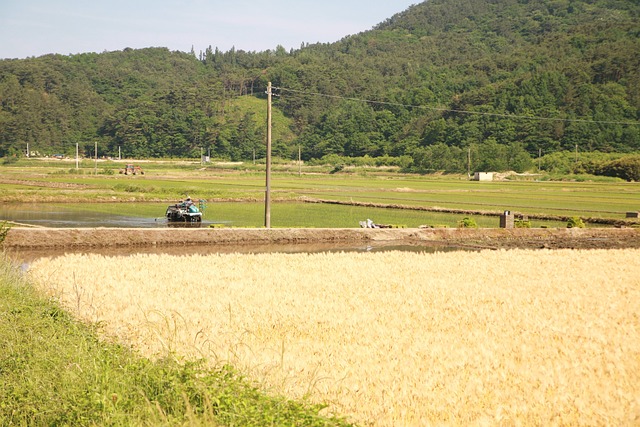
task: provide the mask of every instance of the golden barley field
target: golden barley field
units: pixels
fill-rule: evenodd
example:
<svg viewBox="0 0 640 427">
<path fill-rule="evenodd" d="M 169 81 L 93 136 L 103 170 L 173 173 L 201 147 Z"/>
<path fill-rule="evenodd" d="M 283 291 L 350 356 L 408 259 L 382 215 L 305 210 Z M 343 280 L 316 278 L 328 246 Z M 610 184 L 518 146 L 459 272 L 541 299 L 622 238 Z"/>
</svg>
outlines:
<svg viewBox="0 0 640 427">
<path fill-rule="evenodd" d="M 363 253 L 163 255 L 104 256 L 96 255 L 68 255 L 35 261 L 28 272 L 35 282 L 84 320 L 103 322 L 105 333 L 133 346 L 152 357 L 172 352 L 183 357 L 206 357 L 213 363 L 233 363 L 267 388 L 294 398 L 307 398 L 328 403 L 328 410 L 365 426 L 474 425 L 640 425 L 640 249 L 621 250 L 524 250 L 434 253 L 383 252 Z"/>
</svg>

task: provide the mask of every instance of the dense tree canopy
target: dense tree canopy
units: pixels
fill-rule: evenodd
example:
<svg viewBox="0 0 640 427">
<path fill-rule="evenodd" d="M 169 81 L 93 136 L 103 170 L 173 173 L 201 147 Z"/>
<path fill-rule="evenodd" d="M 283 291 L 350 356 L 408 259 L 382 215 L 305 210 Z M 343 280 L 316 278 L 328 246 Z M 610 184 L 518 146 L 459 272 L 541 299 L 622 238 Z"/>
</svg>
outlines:
<svg viewBox="0 0 640 427">
<path fill-rule="evenodd" d="M 210 47 L 198 55 L 157 48 L 0 61 L 0 157 L 26 149 L 46 154 L 71 153 L 78 142 L 89 155 L 96 140 L 107 155 L 116 155 L 119 149 L 128 157 L 198 156 L 203 149 L 218 157 L 239 160 L 264 155 L 264 115 L 242 99 L 250 98 L 264 105 L 267 80 L 277 86 L 274 108 L 279 113 L 278 126 L 288 128 L 278 133 L 273 149 L 282 157 L 295 157 L 299 145 L 306 160 L 331 155 L 354 157 L 411 157 L 414 170 L 466 171 L 468 154 L 473 152 L 475 168 L 526 170 L 535 156 L 570 150 L 625 153 L 640 151 L 640 4 L 622 0 L 428 0 L 392 17 L 370 30 L 330 44 L 305 45 L 288 52 L 280 46 L 266 52 L 222 51 Z"/>
</svg>

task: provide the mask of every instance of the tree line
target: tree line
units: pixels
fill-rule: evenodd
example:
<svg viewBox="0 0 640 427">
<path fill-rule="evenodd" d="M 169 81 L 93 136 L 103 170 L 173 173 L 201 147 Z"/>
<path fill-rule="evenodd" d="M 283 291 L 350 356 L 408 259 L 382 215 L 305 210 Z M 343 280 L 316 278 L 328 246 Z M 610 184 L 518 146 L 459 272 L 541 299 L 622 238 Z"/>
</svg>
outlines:
<svg viewBox="0 0 640 427">
<path fill-rule="evenodd" d="M 394 16 L 370 30 L 333 43 L 304 45 L 290 52 L 281 47 L 263 52 L 223 51 L 210 47 L 198 54 L 154 48 L 0 61 L 0 157 L 30 149 L 44 154 L 69 153 L 77 142 L 89 156 L 96 141 L 112 156 L 120 150 L 127 157 L 197 157 L 204 151 L 222 159 L 246 160 L 264 155 L 265 128 L 262 113 L 254 107 L 266 103 L 264 91 L 269 80 L 279 89 L 273 103 L 282 129 L 273 145 L 276 157 L 296 158 L 299 146 L 306 161 L 326 156 L 410 159 L 414 170 L 465 171 L 470 150 L 484 161 L 477 166 L 487 170 L 527 170 L 539 156 L 578 149 L 585 152 L 631 153 L 640 151 L 640 4 L 619 0 L 428 0 Z"/>
</svg>

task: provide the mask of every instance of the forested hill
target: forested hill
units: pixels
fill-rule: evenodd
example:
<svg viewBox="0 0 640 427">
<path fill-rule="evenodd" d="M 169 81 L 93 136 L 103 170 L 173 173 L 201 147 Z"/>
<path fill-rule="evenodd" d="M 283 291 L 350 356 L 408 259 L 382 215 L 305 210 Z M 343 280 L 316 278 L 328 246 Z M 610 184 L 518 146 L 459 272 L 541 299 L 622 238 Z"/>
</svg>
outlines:
<svg viewBox="0 0 640 427">
<path fill-rule="evenodd" d="M 23 60 L 0 60 L 0 156 L 30 148 L 43 153 L 71 152 L 79 142 L 89 153 L 95 140 L 110 154 L 116 154 L 119 146 L 125 156 L 197 156 L 203 148 L 213 155 L 236 160 L 264 154 L 264 119 L 254 103 L 264 104 L 266 82 L 271 81 L 277 87 L 274 107 L 285 114 L 276 122 L 280 129 L 274 143 L 275 156 L 292 157 L 300 145 L 305 159 L 328 155 L 410 158 L 418 169 L 463 170 L 468 149 L 483 162 L 483 169 L 525 169 L 535 156 L 565 150 L 616 152 L 640 152 L 640 4 L 636 1 L 608 0 L 428 0 L 388 19 L 371 30 L 328 44 L 304 45 L 290 52 L 280 47 L 266 52 L 222 51 L 212 48 L 200 53 L 173 52 L 159 48 L 67 56 L 51 55 Z"/>
</svg>

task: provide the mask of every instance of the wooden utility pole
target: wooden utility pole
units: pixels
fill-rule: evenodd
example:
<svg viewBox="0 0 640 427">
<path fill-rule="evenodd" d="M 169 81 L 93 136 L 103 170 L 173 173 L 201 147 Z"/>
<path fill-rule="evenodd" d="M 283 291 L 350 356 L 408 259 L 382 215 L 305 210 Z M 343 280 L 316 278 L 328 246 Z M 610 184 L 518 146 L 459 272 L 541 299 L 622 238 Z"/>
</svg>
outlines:
<svg viewBox="0 0 640 427">
<path fill-rule="evenodd" d="M 79 143 L 76 143 L 76 157 L 75 155 L 76 161 L 76 170 L 80 169 L 79 168 Z"/>
<path fill-rule="evenodd" d="M 298 151 L 298 160 L 299 172 L 299 176 L 301 176 L 301 168 L 302 164 L 301 157 L 301 147 L 299 144 Z"/>
<path fill-rule="evenodd" d="M 271 228 L 271 209 L 270 202 L 271 168 L 271 143 L 272 134 L 271 136 L 272 105 L 271 107 L 272 99 L 272 89 L 271 82 L 268 82 L 267 93 L 267 98 L 268 102 L 267 109 L 267 125 L 266 158 L 266 180 L 265 203 L 265 228 Z"/>
<path fill-rule="evenodd" d="M 541 170 L 541 154 L 542 150 L 543 149 L 539 148 L 538 159 L 538 172 L 542 171 Z"/>
<path fill-rule="evenodd" d="M 97 164 L 98 160 L 97 145 L 97 140 L 95 143 L 95 168 L 94 170 L 96 176 L 97 174 Z"/>
<path fill-rule="evenodd" d="M 468 148 L 467 165 L 468 175 L 468 179 L 470 179 L 470 172 L 471 166 L 470 168 L 471 162 L 471 148 Z"/>
</svg>

